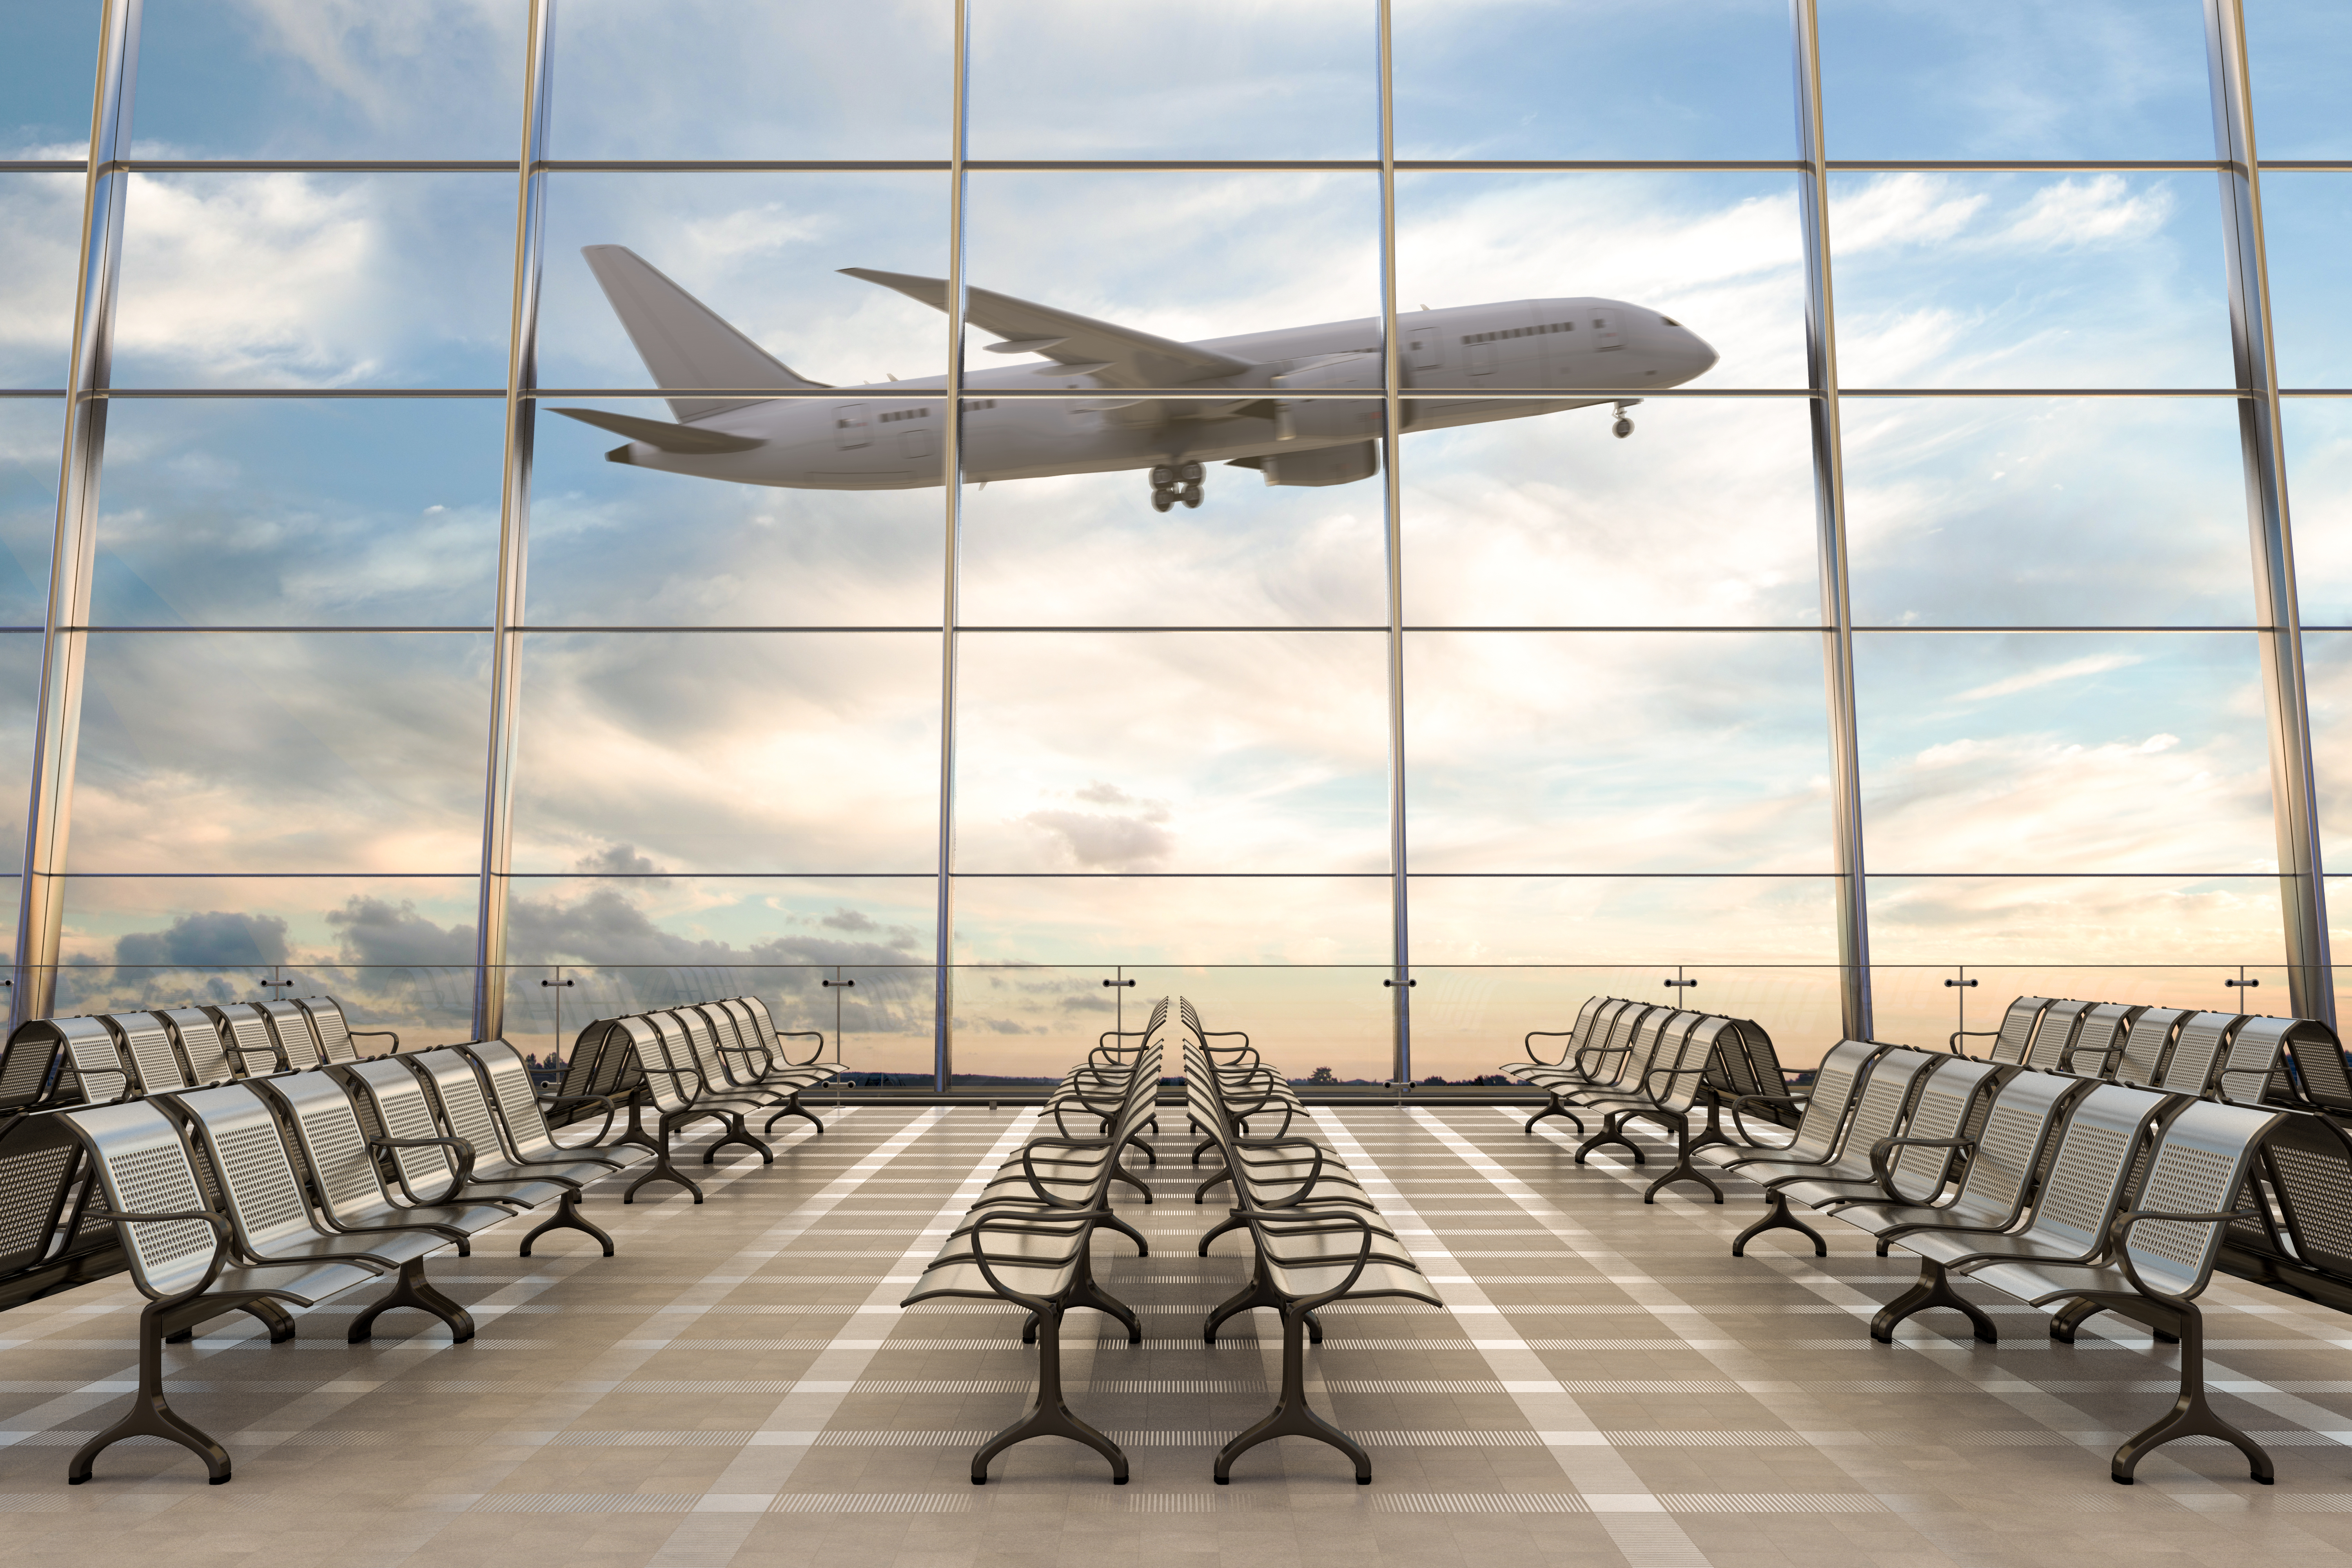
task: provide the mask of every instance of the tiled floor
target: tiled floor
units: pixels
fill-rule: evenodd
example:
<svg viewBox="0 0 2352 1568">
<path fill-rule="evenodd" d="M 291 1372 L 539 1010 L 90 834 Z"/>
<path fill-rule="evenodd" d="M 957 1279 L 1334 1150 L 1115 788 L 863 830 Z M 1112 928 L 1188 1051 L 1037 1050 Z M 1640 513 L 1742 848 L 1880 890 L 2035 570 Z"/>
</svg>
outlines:
<svg viewBox="0 0 2352 1568">
<path fill-rule="evenodd" d="M 90 1486 L 64 1485 L 67 1455 L 121 1406 L 131 1369 L 132 1292 L 104 1285 L 0 1315 L 0 1554 L 8 1563 L 362 1564 L 600 1568 L 641 1564 L 992 1565 L 1524 1563 L 2153 1565 L 2352 1563 L 2352 1320 L 2224 1280 L 2209 1298 L 2211 1370 L 2223 1411 L 2273 1448 L 2279 1484 L 2252 1487 L 2233 1450 L 2180 1444 L 2147 1460 L 2132 1489 L 2107 1481 L 2107 1453 L 2168 1402 L 2168 1355 L 2143 1333 L 2102 1319 L 2072 1348 L 2047 1341 L 2038 1313 L 1995 1309 L 2006 1342 L 1979 1347 L 1947 1313 L 1912 1323 L 1894 1349 L 1871 1343 L 1862 1321 L 1913 1273 L 1841 1234 L 1823 1261 L 1776 1237 L 1733 1260 L 1726 1240 L 1757 1211 L 1746 1188 L 1722 1208 L 1673 1197 L 1645 1208 L 1628 1166 L 1572 1164 L 1570 1142 L 1497 1108 L 1318 1111 L 1321 1132 L 1374 1186 L 1450 1307 L 1336 1306 L 1310 1365 L 1318 1402 L 1371 1450 L 1376 1484 L 1358 1489 L 1337 1454 L 1297 1438 L 1253 1451 L 1226 1489 L 1210 1484 L 1213 1449 L 1266 1409 L 1274 1339 L 1201 1345 L 1200 1316 L 1241 1280 L 1236 1237 L 1200 1260 L 1193 1240 L 1223 1210 L 1192 1206 L 1181 1139 L 1163 1137 L 1158 1206 L 1121 1205 L 1152 1241 L 1150 1259 L 1106 1236 L 1102 1278 L 1144 1316 L 1146 1344 L 1085 1339 L 1102 1320 L 1077 1314 L 1065 1352 L 1075 1407 L 1129 1447 L 1134 1484 L 1114 1489 L 1098 1457 L 1059 1440 L 1016 1447 L 983 1489 L 965 1479 L 971 1448 L 1023 1410 L 1031 1364 L 1011 1309 L 974 1302 L 899 1311 L 895 1304 L 979 1181 L 1031 1123 L 1025 1112 L 866 1107 L 782 1139 L 772 1168 L 726 1158 L 706 1203 L 591 1201 L 621 1245 L 614 1260 L 563 1235 L 524 1261 L 500 1233 L 432 1273 L 483 1325 L 467 1346 L 404 1314 L 370 1348 L 342 1342 L 347 1310 L 308 1313 L 298 1342 L 272 1348 L 236 1318 L 171 1355 L 174 1403 L 231 1448 L 237 1479 L 216 1489 L 182 1450 L 145 1442 L 110 1449 Z"/>
</svg>

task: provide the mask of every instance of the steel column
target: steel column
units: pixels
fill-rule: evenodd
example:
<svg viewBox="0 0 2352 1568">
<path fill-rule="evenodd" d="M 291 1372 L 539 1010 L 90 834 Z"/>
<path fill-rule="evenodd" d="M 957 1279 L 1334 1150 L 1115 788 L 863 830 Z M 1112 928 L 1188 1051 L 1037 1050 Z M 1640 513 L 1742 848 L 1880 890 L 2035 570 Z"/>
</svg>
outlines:
<svg viewBox="0 0 2352 1568">
<path fill-rule="evenodd" d="M 123 161 L 129 153 L 142 0 L 107 0 L 102 12 L 81 235 L 81 255 L 47 603 L 10 1012 L 11 1024 L 53 1013 L 86 653 L 113 321 L 129 172 Z"/>
<path fill-rule="evenodd" d="M 1810 405 L 1817 510 L 1817 538 L 1830 743 L 1838 952 L 1842 984 L 1842 1027 L 1846 1037 L 1869 1038 L 1873 1029 L 1864 848 L 1842 453 L 1842 432 L 1830 248 L 1816 0 L 1791 0 L 1800 153 L 1806 167 L 1799 181 L 1806 263 L 1806 337 L 1809 379 L 1818 395 Z"/>
<path fill-rule="evenodd" d="M 520 630 L 524 618 L 529 516 L 536 405 L 536 341 L 547 175 L 541 164 L 546 153 L 551 84 L 551 38 L 557 0 L 531 0 L 527 51 L 511 309 L 509 371 L 506 394 L 505 459 L 492 648 L 492 681 L 488 727 L 473 1031 L 477 1038 L 497 1038 L 503 1031 L 514 766 L 519 721 Z"/>
<path fill-rule="evenodd" d="M 2336 1022 L 2315 783 L 2281 429 L 2281 405 L 2268 296 L 2259 174 L 2252 114 L 2242 0 L 2206 0 L 2207 39 L 2230 295 L 2231 325 L 2238 387 L 2241 432 L 2270 757 L 2290 1007 L 2296 1016 Z"/>
<path fill-rule="evenodd" d="M 962 276 L 968 86 L 968 0 L 956 0 L 954 15 L 952 108 L 950 160 L 946 407 L 941 452 L 943 488 L 943 573 L 935 994 L 935 1090 L 945 1093 L 951 1079 L 953 1046 L 953 879 L 961 471 L 961 437 L 963 409 L 963 311 Z"/>
<path fill-rule="evenodd" d="M 1402 415 L 1396 273 L 1396 223 L 1391 0 L 1378 0 L 1381 225 L 1380 258 L 1383 342 L 1383 427 L 1381 446 L 1384 488 L 1387 609 L 1388 729 L 1391 775 L 1390 827 L 1392 891 L 1392 1079 L 1401 1083 L 1412 1081 L 1411 985 L 1404 694 L 1405 690 L 1400 454 Z"/>
</svg>

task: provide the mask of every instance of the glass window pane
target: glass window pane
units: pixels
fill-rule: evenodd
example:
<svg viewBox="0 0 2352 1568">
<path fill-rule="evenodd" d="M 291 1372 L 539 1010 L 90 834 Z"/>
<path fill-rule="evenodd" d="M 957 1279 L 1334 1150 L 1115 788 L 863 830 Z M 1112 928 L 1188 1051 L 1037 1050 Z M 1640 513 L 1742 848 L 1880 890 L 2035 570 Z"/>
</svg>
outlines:
<svg viewBox="0 0 2352 1568">
<path fill-rule="evenodd" d="M 2338 159 L 2352 152 L 2352 127 L 2343 111 L 2343 84 L 2352 78 L 2352 14 L 2336 0 L 2253 0 L 2243 8 L 2259 154 L 2267 159 Z"/>
<path fill-rule="evenodd" d="M 2306 632 L 2303 639 L 2319 826 L 2327 859 L 2352 855 L 2352 632 Z"/>
<path fill-rule="evenodd" d="M 536 626 L 938 626 L 943 612 L 944 495 L 939 482 L 944 402 L 908 398 L 848 404 L 780 399 L 709 417 L 707 427 L 740 430 L 769 445 L 768 451 L 674 458 L 613 428 L 548 416 L 554 405 L 667 424 L 674 416 L 667 401 L 563 399 L 540 409 L 531 483 L 530 617 Z M 729 482 L 729 473 L 782 474 L 801 483 Z M 814 434 L 804 443 L 787 438 L 794 421 Z"/>
<path fill-rule="evenodd" d="M 9 47 L 0 58 L 0 128 L 5 137 L 5 156 L 16 159 L 87 159 L 103 9 L 100 0 L 50 0 L 44 4 L 11 7 L 9 18 Z"/>
<path fill-rule="evenodd" d="M 1859 624 L 1885 626 L 2252 624 L 2254 616 L 2238 406 L 2233 400 L 2079 399 L 1851 400 L 1843 405 L 1853 615 Z"/>
<path fill-rule="evenodd" d="M 502 386 L 506 382 L 513 289 L 514 177 L 496 174 L 274 173 L 135 175 L 127 198 L 112 380 L 116 386 Z"/>
<path fill-rule="evenodd" d="M 48 582 L 57 527 L 57 493 L 63 435 L 64 404 L 55 399 L 0 398 L 0 626 L 41 626 L 46 621 Z"/>
<path fill-rule="evenodd" d="M 504 409 L 500 400 L 123 400 L 110 405 L 91 622 L 113 626 L 258 625 L 487 626 L 492 618 L 500 509 Z"/>
<path fill-rule="evenodd" d="M 340 872 L 454 873 L 479 868 L 488 700 L 488 637 L 472 634 L 91 634 L 73 803 L 70 868 L 79 872 Z"/>
<path fill-rule="evenodd" d="M 2279 379 L 2282 386 L 2340 388 L 2352 384 L 2352 305 L 2347 305 L 2343 258 L 2352 245 L 2352 174 L 2305 172 L 2264 174 L 2262 184 L 2265 254 Z"/>
<path fill-rule="evenodd" d="M 1916 174 L 1832 175 L 1831 232 L 1837 288 L 1840 378 L 1847 387 L 2228 387 L 2235 384 L 2225 298 L 2219 207 L 2210 174 Z"/>
<path fill-rule="evenodd" d="M 2305 626 L 2352 626 L 2352 400 L 2301 398 L 2284 403 L 2284 443 L 2290 493 L 2300 615 Z"/>
<path fill-rule="evenodd" d="M 1819 22 L 1827 148 L 1835 158 L 2191 159 L 2213 154 L 2202 11 L 2199 0 L 2080 0 L 2056 6 L 2028 0 L 1980 0 L 1963 5 L 1909 0 L 1822 0 Z"/>
<path fill-rule="evenodd" d="M 143 0 L 137 74 L 135 154 L 146 158 L 244 158 L 515 159 L 520 147 L 528 5 L 510 0 L 405 0 L 393 5 L 283 6 L 267 4 L 223 5 L 217 0 Z"/>
<path fill-rule="evenodd" d="M 257 999 L 276 994 L 332 994 L 341 1001 L 356 1026 L 394 1029 L 404 1049 L 471 1038 L 479 879 L 472 877 L 247 878 L 74 877 L 67 882 L 58 1011 L 87 1012 Z M 293 979 L 291 987 L 262 987 L 259 981 Z M 370 1051 L 381 1051 L 388 1042 L 362 1041 Z"/>
<path fill-rule="evenodd" d="M 1411 867 L 1423 872 L 1828 871 L 1831 848 L 1822 637 L 1816 633 L 1416 633 L 1409 636 L 1406 656 L 1406 747 Z M 1708 756 L 1738 762 L 1719 768 L 1698 763 Z"/>
<path fill-rule="evenodd" d="M 956 866 L 968 872 L 1380 872 L 1389 869 L 1386 635 L 1358 632 L 965 633 L 959 640 Z"/>
<path fill-rule="evenodd" d="M 1155 173 L 982 173 L 970 175 L 964 279 L 969 289 L 1013 298 L 1004 304 L 971 295 L 967 385 L 1092 392 L 1152 387 L 1223 387 L 1235 364 L 1273 367 L 1274 361 L 1378 350 L 1380 192 L 1376 177 L 1363 174 Z M 1024 326 L 1016 303 L 1031 303 L 1213 352 L 1186 357 L 1119 338 L 1082 340 L 1114 352 L 1096 381 L 1027 357 L 1037 329 Z M 1267 382 L 1243 376 L 1235 390 L 1263 389 Z"/>
<path fill-rule="evenodd" d="M 1255 400 L 1262 406 L 1243 415 L 1202 417 L 1193 403 L 971 398 L 963 423 L 965 489 L 959 516 L 961 619 L 977 626 L 1328 625 L 1385 626 L 1387 614 L 1385 498 L 1372 441 L 1353 421 L 1378 431 L 1381 405 L 1359 399 Z M 1152 468 L 1200 463 L 1200 506 L 1155 510 Z M 1284 430 L 1334 431 L 1339 438 L 1301 453 Z M 1108 472 L 1035 472 L 1115 464 Z"/>
<path fill-rule="evenodd" d="M 1780 0 L 1685 0 L 1633 6 L 1587 0 L 1539 5 L 1461 5 L 1453 0 L 1401 0 L 1394 5 L 1396 149 L 1399 157 L 1470 159 L 1771 159 L 1795 156 L 1790 10 Z"/>
<path fill-rule="evenodd" d="M 514 867 L 519 873 L 564 873 L 640 868 L 648 876 L 705 871 L 809 873 L 935 872 L 938 867 L 940 659 L 940 634 L 815 633 L 534 633 L 524 637 L 514 812 Z"/>
<path fill-rule="evenodd" d="M 1785 174 L 1675 173 L 1408 174 L 1398 177 L 1397 288 L 1402 328 L 1421 325 L 1421 310 L 1434 307 L 1444 343 L 1432 346 L 1433 364 L 1412 363 L 1412 384 L 1496 389 L 1805 386 L 1802 241 L 1794 177 Z"/>
<path fill-rule="evenodd" d="M 697 384 L 731 390 L 846 386 L 943 375 L 948 324 L 941 310 L 839 269 L 854 267 L 939 279 L 947 274 L 948 185 L 939 174 L 557 174 L 550 176 L 540 329 L 539 384 L 551 387 L 617 388 Z M 677 327 L 705 312 L 717 316 L 756 347 Z M 584 250 L 616 246 L 629 255 L 600 251 L 603 276 L 631 302 L 625 324 Z M 654 373 L 641 350 L 654 344 L 664 371 Z M 708 411 L 681 407 L 667 417 L 682 419 Z"/>
<path fill-rule="evenodd" d="M 1366 159 L 1379 156 L 1377 6 L 1369 0 L 1128 0 L 1112 6 L 1078 0 L 974 0 L 970 8 L 970 155 L 982 158 Z"/>
<path fill-rule="evenodd" d="M 9 803 L 0 810 L 0 865 L 22 864 L 25 848 L 25 801 L 29 798 L 32 753 L 35 742 L 42 663 L 42 636 L 37 632 L 17 631 L 0 634 L 0 802 Z"/>
<path fill-rule="evenodd" d="M 744 5 L 734 0 L 565 0 L 553 40 L 556 78 L 551 133 L 556 155 L 568 159 L 946 159 L 950 148 L 953 7 L 950 0 L 874 0 L 856 5 Z"/>
<path fill-rule="evenodd" d="M 1438 420 L 1486 420 L 1414 434 L 1402 446 L 1405 618 L 1412 625 L 1788 626 L 1819 623 L 1816 508 L 1807 407 L 1801 399 L 1720 401 L 1696 398 L 1651 401 L 1632 415 L 1636 433 L 1618 440 L 1605 405 L 1551 415 L 1549 404 L 1509 401 L 1411 404 Z"/>
<path fill-rule="evenodd" d="M 80 256 L 80 226 L 86 180 L 78 174 L 0 173 L 0 385 L 15 388 L 63 388 L 69 378 L 74 311 Z"/>
<path fill-rule="evenodd" d="M 2274 869 L 2269 763 L 2254 637 L 2249 634 L 1861 635 L 1855 637 L 1855 674 L 1865 837 L 1871 865 L 1882 873 L 2135 873 L 2211 875 Z M 1945 946 L 1926 962 L 1988 962 Z"/>
</svg>

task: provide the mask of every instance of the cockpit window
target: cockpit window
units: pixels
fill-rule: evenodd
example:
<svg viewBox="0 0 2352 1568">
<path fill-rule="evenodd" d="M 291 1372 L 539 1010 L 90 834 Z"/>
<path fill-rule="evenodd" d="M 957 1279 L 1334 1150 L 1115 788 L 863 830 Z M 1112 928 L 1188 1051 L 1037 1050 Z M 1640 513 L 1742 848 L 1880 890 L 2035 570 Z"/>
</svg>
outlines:
<svg viewBox="0 0 2352 1568">
<path fill-rule="evenodd" d="M 1662 315 L 1659 319 L 1662 324 L 1671 327 L 1680 327 L 1681 323 L 1669 317 L 1665 317 Z"/>
</svg>

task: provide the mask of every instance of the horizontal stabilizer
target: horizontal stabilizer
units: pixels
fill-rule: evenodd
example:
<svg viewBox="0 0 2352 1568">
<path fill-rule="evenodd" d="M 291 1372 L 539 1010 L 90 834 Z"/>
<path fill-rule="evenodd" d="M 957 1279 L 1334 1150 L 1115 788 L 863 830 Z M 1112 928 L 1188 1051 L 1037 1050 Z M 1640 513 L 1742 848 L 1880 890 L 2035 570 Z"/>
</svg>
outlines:
<svg viewBox="0 0 2352 1568">
<path fill-rule="evenodd" d="M 686 455 L 709 455 L 751 450 L 766 444 L 761 440 L 689 426 L 656 421 L 593 409 L 561 407 L 551 410 L 667 452 Z"/>
<path fill-rule="evenodd" d="M 827 385 L 801 377 L 628 248 L 615 244 L 586 247 L 582 253 L 656 384 L 664 388 L 796 391 L 824 390 Z M 740 398 L 672 397 L 669 405 L 679 420 L 693 420 L 741 405 Z"/>
<path fill-rule="evenodd" d="M 984 352 L 1003 354 L 1042 353 L 1060 344 L 1063 340 L 1058 338 L 1034 338 L 995 342 L 983 345 Z"/>
</svg>

